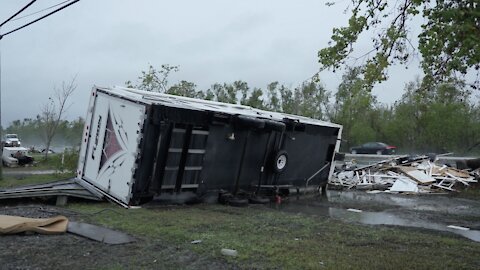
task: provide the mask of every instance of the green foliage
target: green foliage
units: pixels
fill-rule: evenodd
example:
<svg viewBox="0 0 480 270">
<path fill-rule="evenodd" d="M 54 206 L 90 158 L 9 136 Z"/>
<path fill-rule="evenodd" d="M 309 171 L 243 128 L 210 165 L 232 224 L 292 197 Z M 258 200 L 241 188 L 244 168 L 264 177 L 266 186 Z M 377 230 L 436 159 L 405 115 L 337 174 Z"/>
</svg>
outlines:
<svg viewBox="0 0 480 270">
<path fill-rule="evenodd" d="M 140 90 L 156 92 L 161 92 L 166 93 L 168 90 L 168 81 L 170 73 L 179 71 L 179 66 L 171 66 L 167 64 L 163 64 L 160 69 L 157 69 L 151 65 L 149 66 L 148 71 L 141 71 L 142 75 L 137 78 L 141 82 L 135 86 L 131 81 L 127 81 L 125 84 L 127 87 L 140 89 Z"/>
<path fill-rule="evenodd" d="M 20 176 L 3 176 L 4 179 L 0 181 L 0 188 L 9 188 L 33 184 L 38 184 L 47 183 L 72 177 L 73 175 L 70 173 L 59 173 L 55 174 L 29 175 L 28 174 Z M 4 171 L 8 171 L 5 168 Z"/>
<path fill-rule="evenodd" d="M 343 146 L 346 149 L 358 144 L 375 139 L 373 134 L 374 132 L 370 122 L 376 100 L 368 90 L 363 87 L 364 80 L 360 78 L 360 69 L 356 68 L 347 71 L 343 78 L 343 82 L 339 85 L 338 90 L 335 96 L 335 102 L 332 107 L 331 114 L 331 119 L 335 122 L 339 123 L 343 125 L 343 136 L 346 141 Z"/>
<path fill-rule="evenodd" d="M 265 105 L 266 109 L 273 111 L 280 111 L 281 109 L 281 101 L 279 97 L 279 92 L 277 88 L 279 84 L 278 82 L 273 82 L 267 85 L 267 98 L 266 103 Z"/>
<path fill-rule="evenodd" d="M 24 170 L 55 170 L 59 172 L 66 172 L 75 173 L 78 163 L 79 150 L 74 149 L 70 148 L 66 148 L 63 153 L 57 153 L 49 154 L 48 160 L 44 158 L 43 154 L 37 153 L 33 153 L 31 154 L 35 161 L 35 166 L 31 167 L 25 167 Z"/>
<path fill-rule="evenodd" d="M 63 163 L 59 163 L 61 164 L 59 168 L 60 171 L 66 171 L 75 172 L 77 168 L 79 155 L 79 150 L 78 150 L 74 148 L 68 148 L 60 155 L 63 155 L 62 160 L 63 158 Z"/>
<path fill-rule="evenodd" d="M 420 153 L 453 151 L 459 154 L 471 154 L 480 152 L 480 143 L 478 135 L 480 131 L 480 120 L 479 116 L 480 106 L 474 99 L 469 91 L 465 89 L 465 85 L 455 81 L 439 85 L 428 90 L 423 88 L 419 79 L 406 85 L 404 96 L 390 107 L 377 102 L 375 98 L 365 86 L 364 80 L 361 76 L 361 69 L 353 68 L 346 72 L 335 96 L 335 102 L 331 106 L 330 117 L 332 121 L 343 125 L 343 138 L 342 149 L 348 152 L 350 147 L 372 141 L 381 141 L 397 146 L 399 151 L 404 153 L 415 152 Z"/>
<path fill-rule="evenodd" d="M 384 81 L 388 79 L 387 68 L 393 64 L 406 64 L 415 56 L 418 49 L 422 57 L 421 65 L 425 74 L 424 81 L 424 87 L 445 83 L 451 78 L 458 76 L 463 77 L 470 69 L 480 70 L 480 8 L 477 0 L 442 0 L 438 1 L 424 0 L 410 0 L 396 1 L 380 0 L 376 1 L 364 0 L 351 0 L 352 5 L 351 14 L 346 27 L 334 28 L 328 47 L 321 49 L 318 54 L 319 59 L 322 69 L 331 68 L 335 71 L 341 67 L 347 66 L 355 45 L 362 34 L 375 31 L 375 35 L 370 37 L 372 50 L 355 59 L 366 58 L 360 66 L 366 88 L 370 88 L 374 83 Z M 410 37 L 411 33 L 408 25 L 414 17 L 421 17 L 425 20 L 421 32 L 418 36 L 418 48 L 414 48 Z M 470 85 L 475 88 L 479 86 L 478 79 Z"/>
<path fill-rule="evenodd" d="M 182 96 L 196 98 L 203 98 L 203 93 L 198 91 L 196 91 L 196 86 L 194 83 L 183 80 L 169 88 L 166 93 L 168 94 Z"/>
<path fill-rule="evenodd" d="M 268 85 L 265 91 L 260 88 L 250 88 L 247 82 L 239 80 L 232 83 L 214 83 L 207 91 L 198 90 L 194 83 L 183 80 L 177 83 L 172 86 L 168 86 L 168 77 L 170 73 L 179 71 L 178 66 L 171 66 L 167 64 L 158 69 L 150 65 L 148 71 L 142 71 L 140 76 L 138 85 L 133 85 L 131 81 L 126 82 L 127 87 L 134 87 L 142 90 L 153 91 L 175 95 L 197 98 L 235 104 L 240 104 L 256 108 L 301 115 L 319 119 L 327 120 L 328 110 L 328 105 L 330 94 L 320 82 L 306 82 L 293 89 L 287 87 L 276 82 L 273 82 Z"/>
<path fill-rule="evenodd" d="M 245 83 L 241 81 L 237 81 L 232 84 L 222 83 L 224 84 L 215 83 L 211 88 L 211 93 L 213 93 L 214 99 L 215 100 L 220 102 L 236 104 L 237 102 L 237 93 L 240 92 L 242 93 L 248 90 L 248 85 Z"/>
<path fill-rule="evenodd" d="M 423 56 L 422 67 L 426 75 L 425 78 L 432 82 L 454 73 L 465 75 L 471 66 L 478 70 L 480 66 L 480 9 L 479 2 L 475 0 L 438 0 L 436 4 L 424 8 L 423 15 L 429 21 L 422 26 L 423 31 L 419 36 L 419 50 Z"/>
</svg>

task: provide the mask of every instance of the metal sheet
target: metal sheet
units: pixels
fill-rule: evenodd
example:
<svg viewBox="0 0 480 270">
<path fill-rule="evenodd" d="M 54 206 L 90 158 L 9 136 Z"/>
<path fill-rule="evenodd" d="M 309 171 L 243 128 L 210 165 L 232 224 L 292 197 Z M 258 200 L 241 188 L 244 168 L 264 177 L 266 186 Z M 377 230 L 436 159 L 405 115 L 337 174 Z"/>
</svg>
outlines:
<svg viewBox="0 0 480 270">
<path fill-rule="evenodd" d="M 86 189 L 77 183 L 75 179 L 70 179 L 66 180 L 57 181 L 49 183 L 32 185 L 30 185 L 17 187 L 4 189 L 0 189 L 0 199 L 17 198 L 30 198 L 34 197 L 57 196 L 69 196 L 82 198 L 94 200 L 99 200 L 103 199 L 103 195 L 97 192 Z"/>
<path fill-rule="evenodd" d="M 104 243 L 115 245 L 116 244 L 124 244 L 129 243 L 135 241 L 135 239 L 127 234 L 122 232 L 117 231 L 103 227 L 79 222 L 73 222 L 69 221 L 67 229 L 67 232 L 75 234 L 86 238 Z"/>
</svg>

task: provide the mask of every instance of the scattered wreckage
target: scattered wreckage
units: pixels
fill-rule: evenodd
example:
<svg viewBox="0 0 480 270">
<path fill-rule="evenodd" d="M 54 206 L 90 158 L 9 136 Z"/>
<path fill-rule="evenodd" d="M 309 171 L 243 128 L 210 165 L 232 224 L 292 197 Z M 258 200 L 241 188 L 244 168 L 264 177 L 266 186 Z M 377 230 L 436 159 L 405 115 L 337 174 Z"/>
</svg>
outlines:
<svg viewBox="0 0 480 270">
<path fill-rule="evenodd" d="M 4 235 L 26 233 L 31 233 L 46 234 L 50 235 L 54 234 L 71 233 L 93 240 L 112 245 L 129 243 L 135 241 L 134 238 L 122 232 L 91 224 L 79 222 L 71 221 L 66 217 L 61 215 L 48 218 L 32 218 L 8 215 L 0 215 L 0 235 Z"/>
<path fill-rule="evenodd" d="M 2 158 L 2 162 L 4 166 L 11 167 L 15 167 L 28 165 L 33 164 L 34 160 L 29 154 L 28 156 L 28 149 L 23 147 L 4 147 L 3 149 Z"/>
<path fill-rule="evenodd" d="M 348 189 L 367 190 L 374 193 L 383 191 L 387 192 L 418 193 L 432 193 L 458 191 L 459 189 L 468 187 L 477 183 L 480 178 L 480 159 L 467 162 L 472 167 L 462 170 L 446 165 L 440 165 L 435 162 L 435 157 L 425 155 L 423 156 L 401 156 L 381 161 L 370 165 L 362 166 L 357 166 L 354 161 L 345 163 L 340 170 L 336 170 L 329 181 L 329 188 L 334 189 Z"/>
</svg>

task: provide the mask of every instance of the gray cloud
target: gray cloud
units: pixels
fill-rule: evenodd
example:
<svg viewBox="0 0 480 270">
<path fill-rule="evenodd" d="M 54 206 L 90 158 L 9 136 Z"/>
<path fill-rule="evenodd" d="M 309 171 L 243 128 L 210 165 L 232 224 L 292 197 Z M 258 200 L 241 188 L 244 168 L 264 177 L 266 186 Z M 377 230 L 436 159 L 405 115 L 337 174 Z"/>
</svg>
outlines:
<svg viewBox="0 0 480 270">
<path fill-rule="evenodd" d="M 346 24 L 345 6 L 326 7 L 323 1 L 310 0 L 296 1 L 254 0 L 234 1 L 230 0 L 172 1 L 83 0 L 69 8 L 42 21 L 6 37 L 1 41 L 2 63 L 2 121 L 4 126 L 9 124 L 12 120 L 33 117 L 39 113 L 41 104 L 46 101 L 54 86 L 77 75 L 78 88 L 72 100 L 73 105 L 68 112 L 68 117 L 72 118 L 85 115 L 90 90 L 93 85 L 111 86 L 121 85 L 128 80 L 134 80 L 150 64 L 157 66 L 166 63 L 180 66 L 180 72 L 172 76 L 171 83 L 183 79 L 195 82 L 202 90 L 217 82 L 229 82 L 240 79 L 247 81 L 253 87 L 264 87 L 270 82 L 276 80 L 294 87 L 318 71 L 317 51 L 328 42 L 332 27 Z M 376 91 L 381 101 L 390 102 L 399 97 L 404 83 L 414 78 L 419 69 L 414 67 L 406 71 L 394 68 L 389 82 L 380 85 Z M 3 0 L 0 12 L 0 20 L 5 19 L 29 1 Z M 334 90 L 342 75 L 323 71 L 322 78 L 328 89 Z M 45 0 L 36 2 L 31 8 L 30 12 L 55 4 L 61 1 Z M 29 20 L 21 20 L 2 28 L 3 32 Z"/>
</svg>

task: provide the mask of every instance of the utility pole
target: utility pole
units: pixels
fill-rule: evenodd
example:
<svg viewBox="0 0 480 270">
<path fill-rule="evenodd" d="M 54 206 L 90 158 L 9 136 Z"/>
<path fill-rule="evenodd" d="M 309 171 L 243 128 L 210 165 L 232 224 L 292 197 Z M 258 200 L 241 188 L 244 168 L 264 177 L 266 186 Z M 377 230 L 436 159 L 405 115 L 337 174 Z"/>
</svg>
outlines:
<svg viewBox="0 0 480 270">
<path fill-rule="evenodd" d="M 3 136 L 2 115 L 2 105 L 1 107 L 2 102 L 1 98 L 2 94 L 2 63 L 1 44 L 2 36 L 0 36 L 0 158 L 2 161 L 0 165 L 0 180 L 3 180 L 3 144 L 2 140 Z M 1 26 L 0 28 L 0 34 L 1 32 Z"/>
</svg>

